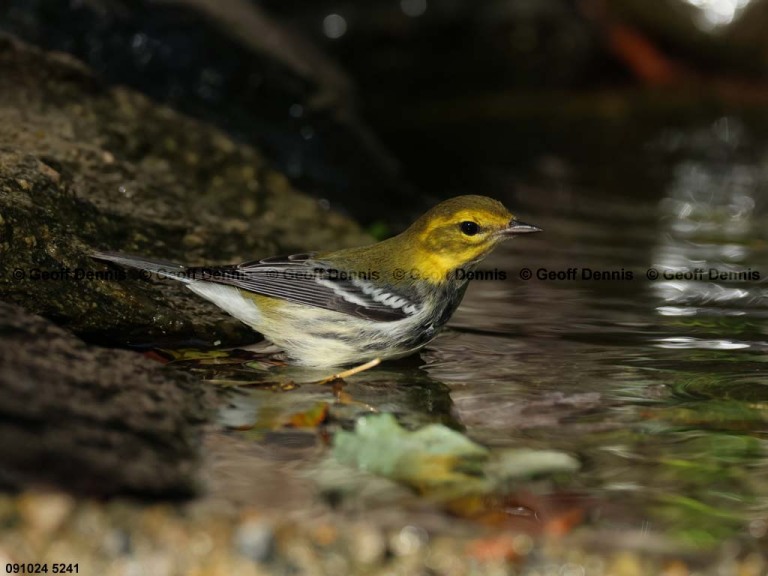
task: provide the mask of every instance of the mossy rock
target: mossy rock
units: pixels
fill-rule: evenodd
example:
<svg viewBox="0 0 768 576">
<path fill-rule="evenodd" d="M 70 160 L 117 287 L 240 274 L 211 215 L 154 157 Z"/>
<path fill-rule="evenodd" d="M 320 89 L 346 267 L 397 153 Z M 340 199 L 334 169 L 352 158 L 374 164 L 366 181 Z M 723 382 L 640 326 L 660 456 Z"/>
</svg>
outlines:
<svg viewBox="0 0 768 576">
<path fill-rule="evenodd" d="M 294 190 L 284 176 L 270 167 L 256 148 L 237 143 L 217 129 L 159 105 L 130 90 L 103 84 L 82 64 L 68 56 L 40 51 L 8 37 L 0 40 L 0 200 L 0 299 L 11 301 L 92 339 L 120 344 L 179 340 L 231 344 L 255 339 L 254 332 L 175 283 L 141 280 L 77 279 L 78 275 L 106 269 L 88 256 L 94 250 L 116 250 L 193 264 L 228 263 L 302 250 L 348 246 L 368 241 L 358 226 Z M 41 279 L 47 273 L 59 278 Z"/>
</svg>

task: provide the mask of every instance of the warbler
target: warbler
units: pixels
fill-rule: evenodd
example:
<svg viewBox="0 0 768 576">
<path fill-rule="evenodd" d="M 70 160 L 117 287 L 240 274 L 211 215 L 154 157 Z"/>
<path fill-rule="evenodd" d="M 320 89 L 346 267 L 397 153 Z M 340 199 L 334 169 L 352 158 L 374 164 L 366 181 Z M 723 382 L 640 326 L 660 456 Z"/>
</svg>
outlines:
<svg viewBox="0 0 768 576">
<path fill-rule="evenodd" d="M 401 234 L 372 245 L 335 251 L 297 254 L 217 267 L 189 267 L 151 259 L 108 252 L 94 252 L 93 258 L 140 269 L 184 282 L 190 290 L 214 303 L 261 334 L 284 351 L 290 361 L 303 366 L 326 367 L 403 357 L 417 351 L 434 338 L 459 306 L 474 268 L 502 241 L 517 235 L 539 232 L 541 228 L 518 221 L 499 201 L 483 196 L 467 195 L 446 200 L 425 213 Z"/>
</svg>

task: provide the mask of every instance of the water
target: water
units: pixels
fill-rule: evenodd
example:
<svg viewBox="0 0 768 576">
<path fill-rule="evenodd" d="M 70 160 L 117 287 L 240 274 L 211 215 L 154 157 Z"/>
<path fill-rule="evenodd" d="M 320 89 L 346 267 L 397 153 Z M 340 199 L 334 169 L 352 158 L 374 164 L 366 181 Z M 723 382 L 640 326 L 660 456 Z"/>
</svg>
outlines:
<svg viewBox="0 0 768 576">
<path fill-rule="evenodd" d="M 768 310 L 768 248 L 765 241 L 768 219 L 763 203 L 765 171 L 761 161 L 748 162 L 740 152 L 750 137 L 740 121 L 727 117 L 687 133 L 661 133 L 648 149 L 648 161 L 669 162 L 661 200 L 636 190 L 630 181 L 624 190 L 583 188 L 547 214 L 530 219 L 546 228 L 546 234 L 505 245 L 488 265 L 508 270 L 513 282 L 476 282 L 452 324 L 456 331 L 438 340 L 426 354 L 426 372 L 448 385 L 460 419 L 471 436 L 489 445 L 555 448 L 579 455 L 586 467 L 574 484 L 597 498 L 594 527 L 673 534 L 689 544 L 706 547 L 738 535 L 765 544 L 768 503 L 768 373 L 766 365 L 766 314 Z M 536 279 L 543 269 L 566 279 Z M 592 280 L 595 271 L 608 271 L 608 280 Z M 521 269 L 530 269 L 534 278 L 520 281 Z"/>
<path fill-rule="evenodd" d="M 507 279 L 474 282 L 448 329 L 415 360 L 388 364 L 349 379 L 342 391 L 307 383 L 328 375 L 288 368 L 238 364 L 202 370 L 205 378 L 230 385 L 239 383 L 221 413 L 221 426 L 251 442 L 288 446 L 324 446 L 313 425 L 301 430 L 284 428 L 291 416 L 328 402 L 332 422 L 348 428 L 356 416 L 371 412 L 394 412 L 407 427 L 438 421 L 461 430 L 471 438 L 495 450 L 516 447 L 564 451 L 579 458 L 581 471 L 548 487 L 551 495 L 576 494 L 585 512 L 581 529 L 600 536 L 601 545 L 622 547 L 629 536 L 659 536 L 678 550 L 710 551 L 734 541 L 737 554 L 765 546 L 768 529 L 768 327 L 768 212 L 765 207 L 765 147 L 741 120 L 727 116 L 681 130 L 659 129 L 633 151 L 631 169 L 621 178 L 605 175 L 603 162 L 571 169 L 571 175 L 546 185 L 546 190 L 532 186 L 517 193 L 515 208 L 520 218 L 544 227 L 545 233 L 505 243 L 482 267 Z M 301 451 L 301 469 L 307 473 L 322 460 L 322 447 L 311 457 Z"/>
</svg>

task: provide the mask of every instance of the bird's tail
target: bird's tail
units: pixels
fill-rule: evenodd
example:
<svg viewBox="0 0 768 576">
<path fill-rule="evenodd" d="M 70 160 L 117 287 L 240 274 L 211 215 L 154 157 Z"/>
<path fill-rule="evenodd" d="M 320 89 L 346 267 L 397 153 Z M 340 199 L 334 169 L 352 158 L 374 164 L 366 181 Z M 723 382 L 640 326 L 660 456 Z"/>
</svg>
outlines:
<svg viewBox="0 0 768 576">
<path fill-rule="evenodd" d="M 143 257 L 123 254 L 112 252 L 106 252 L 96 251 L 91 254 L 91 257 L 97 260 L 115 263 L 121 266 L 129 267 L 147 271 L 156 274 L 161 277 L 172 278 L 185 283 L 190 283 L 195 279 L 189 273 L 186 266 L 171 262 L 157 259 L 150 259 Z"/>
</svg>

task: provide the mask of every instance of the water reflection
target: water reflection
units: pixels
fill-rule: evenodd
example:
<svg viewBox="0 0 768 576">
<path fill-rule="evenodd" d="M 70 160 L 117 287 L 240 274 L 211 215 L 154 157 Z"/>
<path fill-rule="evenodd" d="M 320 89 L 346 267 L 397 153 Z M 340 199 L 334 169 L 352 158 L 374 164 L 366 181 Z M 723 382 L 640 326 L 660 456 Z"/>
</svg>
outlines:
<svg viewBox="0 0 768 576">
<path fill-rule="evenodd" d="M 660 204 L 661 221 L 660 240 L 654 251 L 653 264 L 660 272 L 662 280 L 654 283 L 652 288 L 661 301 L 657 311 L 664 316 L 743 315 L 746 310 L 765 309 L 768 292 L 764 283 L 768 269 L 759 270 L 760 256 L 765 257 L 765 249 L 757 240 L 754 230 L 766 221 L 756 210 L 756 196 L 764 192 L 765 175 L 757 165 L 744 163 L 742 149 L 750 143 L 744 126 L 734 118 L 723 118 L 712 124 L 708 130 L 697 131 L 690 139 L 696 158 L 683 160 L 674 169 L 666 197 Z M 682 146 L 686 140 L 674 139 L 677 147 Z"/>
<path fill-rule="evenodd" d="M 695 348 L 709 350 L 734 350 L 750 348 L 751 344 L 747 342 L 737 342 L 721 339 L 702 339 L 690 337 L 666 337 L 658 340 L 658 347 L 672 349 L 686 349 Z"/>
</svg>

